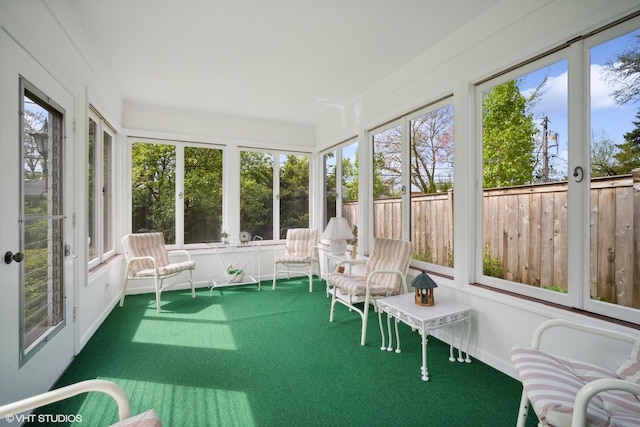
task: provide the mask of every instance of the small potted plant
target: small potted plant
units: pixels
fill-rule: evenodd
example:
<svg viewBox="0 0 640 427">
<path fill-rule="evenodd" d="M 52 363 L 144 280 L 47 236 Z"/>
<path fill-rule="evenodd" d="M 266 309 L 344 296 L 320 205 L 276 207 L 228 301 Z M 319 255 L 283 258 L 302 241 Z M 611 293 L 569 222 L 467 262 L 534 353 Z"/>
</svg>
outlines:
<svg viewBox="0 0 640 427">
<path fill-rule="evenodd" d="M 221 231 L 221 240 L 223 244 L 229 244 L 230 242 L 229 237 L 229 233 L 227 228 L 225 227 L 223 227 Z"/>
</svg>

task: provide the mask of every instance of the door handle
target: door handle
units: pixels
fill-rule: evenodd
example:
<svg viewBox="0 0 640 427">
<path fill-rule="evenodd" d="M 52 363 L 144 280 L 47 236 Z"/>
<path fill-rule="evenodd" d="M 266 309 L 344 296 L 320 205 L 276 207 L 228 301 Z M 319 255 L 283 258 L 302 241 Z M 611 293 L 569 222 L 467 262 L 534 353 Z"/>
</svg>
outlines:
<svg viewBox="0 0 640 427">
<path fill-rule="evenodd" d="M 24 255 L 22 252 L 12 253 L 11 251 L 7 251 L 4 256 L 4 263 L 9 264 L 13 261 L 18 262 L 18 263 L 24 260 Z"/>
</svg>

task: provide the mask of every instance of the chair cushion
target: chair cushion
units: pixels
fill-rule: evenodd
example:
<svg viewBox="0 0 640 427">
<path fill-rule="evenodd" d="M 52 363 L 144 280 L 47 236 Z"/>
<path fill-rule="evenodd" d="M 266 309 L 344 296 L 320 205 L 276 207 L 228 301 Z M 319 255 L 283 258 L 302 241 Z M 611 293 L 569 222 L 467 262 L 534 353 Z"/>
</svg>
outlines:
<svg viewBox="0 0 640 427">
<path fill-rule="evenodd" d="M 155 410 L 151 409 L 145 412 L 118 422 L 110 426 L 112 427 L 162 427 L 162 423 L 157 414 Z"/>
<path fill-rule="evenodd" d="M 620 365 L 616 371 L 616 375 L 620 378 L 633 383 L 640 384 L 640 335 L 634 345 L 631 351 L 629 358 Z"/>
<path fill-rule="evenodd" d="M 353 275 L 338 273 L 332 273 L 329 277 L 328 281 L 339 290 L 340 294 L 347 294 L 359 296 L 364 296 L 366 293 L 366 284 L 367 278 L 363 276 Z M 370 296 L 386 296 L 389 289 L 386 285 L 375 282 L 377 281 L 372 281 L 370 285 Z M 382 275 L 377 276 L 381 277 Z"/>
<path fill-rule="evenodd" d="M 124 250 L 128 253 L 127 258 L 146 256 L 150 256 L 156 259 L 156 262 L 160 268 L 169 264 L 169 256 L 165 246 L 163 233 L 159 232 L 157 233 L 141 233 L 128 235 L 123 241 Z M 151 260 L 142 260 L 134 262 L 132 266 L 134 273 L 138 274 L 141 270 L 153 269 L 153 264 Z"/>
<path fill-rule="evenodd" d="M 284 255 L 282 256 L 277 258 L 276 261 L 277 263 L 288 264 L 308 264 L 312 261 L 310 256 L 292 255 Z"/>
<path fill-rule="evenodd" d="M 405 275 L 411 260 L 412 254 L 412 246 L 409 241 L 381 238 L 375 238 L 373 244 L 371 253 L 366 263 L 364 275 L 366 276 L 376 270 L 391 270 L 400 271 Z M 398 294 L 401 290 L 402 282 L 400 276 L 396 274 L 381 274 L 374 277 L 375 283 L 388 289 L 392 289 L 392 294 Z"/>
<path fill-rule="evenodd" d="M 613 379 L 618 378 L 615 373 L 599 366 L 554 355 L 530 348 L 516 347 L 511 351 L 511 358 L 522 382 L 528 398 L 540 421 L 551 426 L 570 426 L 575 397 L 579 390 L 588 382 L 600 379 Z M 640 425 L 640 401 L 632 394 L 613 390 L 599 393 L 590 400 L 587 409 L 588 426 L 627 426 Z"/>
<path fill-rule="evenodd" d="M 194 259 L 189 261 L 184 261 L 166 265 L 158 269 L 159 276 L 165 276 L 178 273 L 186 270 L 195 269 L 195 263 Z M 136 273 L 136 276 L 141 277 L 151 277 L 155 276 L 155 272 L 153 268 L 141 270 Z"/>
<path fill-rule="evenodd" d="M 317 245 L 318 237 L 318 230 L 314 229 L 300 228 L 295 228 L 287 231 L 285 248 L 286 256 L 292 257 L 293 259 L 298 258 L 306 258 L 310 259 L 310 250 L 312 246 Z"/>
</svg>

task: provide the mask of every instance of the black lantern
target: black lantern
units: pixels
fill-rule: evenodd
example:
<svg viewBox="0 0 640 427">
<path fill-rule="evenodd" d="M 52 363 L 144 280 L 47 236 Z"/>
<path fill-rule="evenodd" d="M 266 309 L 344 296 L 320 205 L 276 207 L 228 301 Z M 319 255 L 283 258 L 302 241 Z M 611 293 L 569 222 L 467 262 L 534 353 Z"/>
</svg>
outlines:
<svg viewBox="0 0 640 427">
<path fill-rule="evenodd" d="M 423 270 L 410 284 L 415 288 L 415 303 L 422 306 L 433 306 L 434 302 L 433 289 L 437 287 L 437 285 L 433 279 Z"/>
</svg>

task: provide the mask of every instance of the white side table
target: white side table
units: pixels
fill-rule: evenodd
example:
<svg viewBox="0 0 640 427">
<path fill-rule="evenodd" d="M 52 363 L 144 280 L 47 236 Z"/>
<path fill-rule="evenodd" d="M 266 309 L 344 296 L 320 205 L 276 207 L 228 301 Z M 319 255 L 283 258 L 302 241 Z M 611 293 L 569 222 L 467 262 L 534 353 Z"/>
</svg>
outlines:
<svg viewBox="0 0 640 427">
<path fill-rule="evenodd" d="M 382 339 L 381 350 L 392 351 L 391 318 L 395 318 L 396 348 L 396 353 L 400 353 L 400 345 L 398 333 L 398 322 L 404 323 L 420 333 L 422 341 L 422 362 L 421 371 L 423 380 L 428 382 L 429 378 L 427 363 L 427 337 L 431 331 L 442 327 L 455 325 L 461 323 L 466 330 L 466 336 L 465 349 L 466 357 L 462 357 L 463 336 L 460 340 L 458 348 L 458 359 L 455 358 L 453 349 L 456 340 L 455 333 L 456 328 L 452 328 L 452 340 L 450 346 L 450 361 L 471 363 L 468 352 L 470 329 L 470 308 L 450 300 L 444 299 L 437 299 L 434 305 L 429 307 L 415 304 L 414 293 L 407 293 L 377 300 L 379 322 Z M 389 341 L 389 345 L 385 347 L 385 338 L 382 320 L 382 312 L 387 313 L 387 329 Z"/>
</svg>

